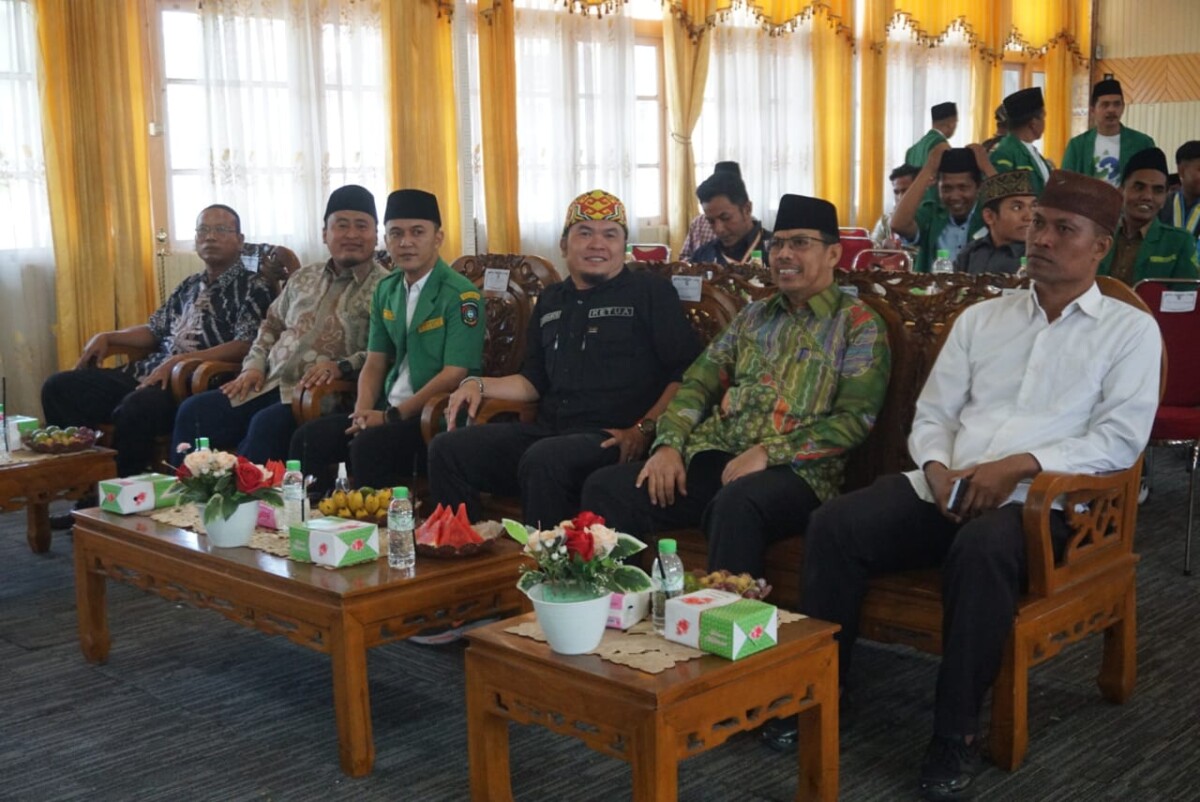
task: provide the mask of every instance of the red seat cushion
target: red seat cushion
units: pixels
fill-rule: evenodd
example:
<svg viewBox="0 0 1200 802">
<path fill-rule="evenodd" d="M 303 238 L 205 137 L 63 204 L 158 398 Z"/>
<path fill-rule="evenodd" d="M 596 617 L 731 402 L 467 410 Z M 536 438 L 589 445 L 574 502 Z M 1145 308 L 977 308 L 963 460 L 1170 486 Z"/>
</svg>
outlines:
<svg viewBox="0 0 1200 802">
<path fill-rule="evenodd" d="M 1156 413 L 1151 435 L 1151 440 L 1193 440 L 1200 439 L 1200 408 L 1196 407 L 1164 406 L 1159 407 Z"/>
</svg>

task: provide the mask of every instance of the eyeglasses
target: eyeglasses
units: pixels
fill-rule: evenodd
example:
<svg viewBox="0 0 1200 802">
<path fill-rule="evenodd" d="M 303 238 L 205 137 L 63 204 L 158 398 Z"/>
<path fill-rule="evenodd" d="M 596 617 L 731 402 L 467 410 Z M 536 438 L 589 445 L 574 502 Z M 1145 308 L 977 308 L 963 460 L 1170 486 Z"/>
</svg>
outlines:
<svg viewBox="0 0 1200 802">
<path fill-rule="evenodd" d="M 824 244 L 823 239 L 801 235 L 790 237 L 772 237 L 768 246 L 769 250 L 773 252 L 781 251 L 785 244 L 790 245 L 793 250 L 800 251 L 805 251 L 815 243 Z"/>
<path fill-rule="evenodd" d="M 202 224 L 196 227 L 195 232 L 197 236 L 206 236 L 211 233 L 223 236 L 237 233 L 236 229 L 232 227 L 223 225 L 211 226 Z"/>
</svg>

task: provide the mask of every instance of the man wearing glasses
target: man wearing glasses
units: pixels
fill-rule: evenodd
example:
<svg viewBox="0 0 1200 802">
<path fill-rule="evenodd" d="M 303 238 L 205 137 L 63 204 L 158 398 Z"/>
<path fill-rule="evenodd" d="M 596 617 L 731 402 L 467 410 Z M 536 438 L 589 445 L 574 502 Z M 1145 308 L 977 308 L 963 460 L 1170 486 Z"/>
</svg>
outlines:
<svg viewBox="0 0 1200 802">
<path fill-rule="evenodd" d="M 762 576 L 765 551 L 771 542 L 803 531 L 809 513 L 839 491 L 847 452 L 865 439 L 883 403 L 891 364 L 884 325 L 867 306 L 839 289 L 832 276 L 841 253 L 836 208 L 825 200 L 784 194 L 770 243 L 770 270 L 780 293 L 747 306 L 686 371 L 682 385 L 659 420 L 649 460 L 600 469 L 585 483 L 582 507 L 603 516 L 611 527 L 637 536 L 700 524 L 707 536 L 709 568 Z"/>
<path fill-rule="evenodd" d="M 151 315 L 147 324 L 97 334 L 88 341 L 74 369 L 51 375 L 42 387 L 42 402 L 47 424 L 60 426 L 114 424 L 113 448 L 117 450 L 117 466 L 120 477 L 139 473 L 148 469 L 156 437 L 170 433 L 177 410 L 169 386 L 172 367 L 183 358 L 240 361 L 246 354 L 272 298 L 271 288 L 261 276 L 246 269 L 240 260 L 243 243 L 239 215 L 231 208 L 219 204 L 206 207 L 196 220 L 195 247 L 206 268 L 182 281 L 162 306 Z M 100 364 L 114 348 L 150 349 L 149 356 L 119 368 L 101 368 Z M 71 525 L 69 514 L 52 519 L 61 529 Z"/>
</svg>

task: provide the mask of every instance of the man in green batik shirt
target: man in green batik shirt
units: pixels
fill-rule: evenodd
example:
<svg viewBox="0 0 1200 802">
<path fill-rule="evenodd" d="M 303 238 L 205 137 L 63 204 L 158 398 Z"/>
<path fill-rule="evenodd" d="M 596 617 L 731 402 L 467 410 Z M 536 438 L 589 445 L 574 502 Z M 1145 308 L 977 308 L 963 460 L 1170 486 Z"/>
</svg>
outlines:
<svg viewBox="0 0 1200 802">
<path fill-rule="evenodd" d="M 780 293 L 747 306 L 688 369 L 678 392 L 657 423 L 657 435 L 648 461 L 608 467 L 594 473 L 583 487 L 582 507 L 604 516 L 611 527 L 636 535 L 700 524 L 708 540 L 709 568 L 762 576 L 765 551 L 771 542 L 802 532 L 809 513 L 840 489 L 847 451 L 865 440 L 883 403 L 890 369 L 890 355 L 884 325 L 868 306 L 839 290 L 832 273 L 841 255 L 836 209 L 825 200 L 785 194 L 781 200 L 771 243 L 770 269 Z"/>
</svg>

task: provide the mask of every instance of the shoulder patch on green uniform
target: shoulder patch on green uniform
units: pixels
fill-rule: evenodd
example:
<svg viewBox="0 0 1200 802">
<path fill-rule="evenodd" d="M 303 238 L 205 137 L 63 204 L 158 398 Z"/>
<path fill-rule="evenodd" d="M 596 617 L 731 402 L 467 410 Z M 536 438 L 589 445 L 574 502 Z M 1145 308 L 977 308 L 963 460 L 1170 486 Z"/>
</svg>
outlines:
<svg viewBox="0 0 1200 802">
<path fill-rule="evenodd" d="M 473 299 L 477 300 L 481 298 L 480 292 L 472 290 L 473 291 L 464 292 L 460 294 L 460 300 L 466 301 Z"/>
<path fill-rule="evenodd" d="M 473 327 L 478 324 L 479 314 L 478 302 L 469 300 L 461 303 L 460 308 L 461 318 L 463 323 L 468 326 Z M 474 293 L 475 297 L 478 298 L 478 293 Z"/>
</svg>

